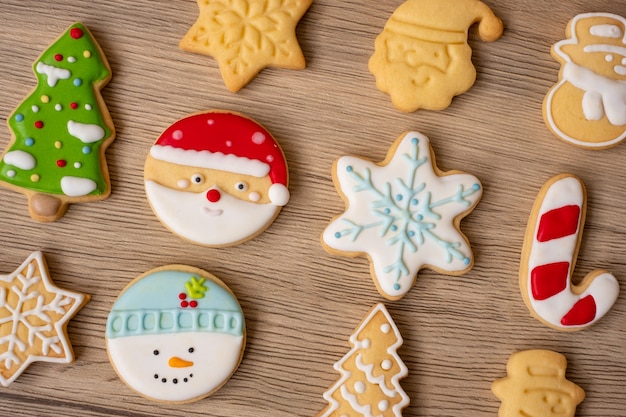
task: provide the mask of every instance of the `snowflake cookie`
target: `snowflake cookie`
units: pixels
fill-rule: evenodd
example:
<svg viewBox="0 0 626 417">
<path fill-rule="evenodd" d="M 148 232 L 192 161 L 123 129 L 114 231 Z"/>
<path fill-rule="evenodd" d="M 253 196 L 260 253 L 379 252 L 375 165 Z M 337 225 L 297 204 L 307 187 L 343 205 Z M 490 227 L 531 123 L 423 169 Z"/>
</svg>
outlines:
<svg viewBox="0 0 626 417">
<path fill-rule="evenodd" d="M 199 18 L 180 42 L 180 48 L 184 50 L 213 56 L 218 62 L 221 74 L 226 86 L 230 91 L 235 92 L 242 88 L 264 68 L 269 66 L 290 69 L 304 69 L 305 60 L 296 37 L 295 30 L 297 23 L 311 5 L 312 0 L 224 0 L 214 1 L 198 0 L 200 12 Z"/>
<path fill-rule="evenodd" d="M 12 383 L 32 362 L 39 361 L 45 362 L 68 363 L 74 361 L 73 353 L 66 330 L 67 323 L 89 299 L 90 296 L 61 289 L 55 286 L 50 279 L 46 263 L 41 252 L 33 252 L 17 270 L 10 274 L 0 276 L 0 384 L 5 387 Z"/>
<path fill-rule="evenodd" d="M 333 220 L 323 233 L 321 242 L 327 251 L 347 256 L 365 255 L 370 259 L 373 278 L 380 294 L 391 300 L 401 299 L 412 286 L 420 269 L 427 267 L 442 273 L 457 275 L 467 272 L 473 265 L 473 257 L 468 240 L 460 231 L 459 226 L 461 219 L 472 211 L 482 195 L 482 187 L 477 177 L 457 171 L 442 172 L 436 167 L 434 156 L 427 137 L 417 132 L 408 132 L 399 137 L 391 148 L 385 160 L 380 165 L 357 157 L 345 156 L 338 159 L 333 165 L 333 180 L 347 207 L 345 212 Z"/>
</svg>

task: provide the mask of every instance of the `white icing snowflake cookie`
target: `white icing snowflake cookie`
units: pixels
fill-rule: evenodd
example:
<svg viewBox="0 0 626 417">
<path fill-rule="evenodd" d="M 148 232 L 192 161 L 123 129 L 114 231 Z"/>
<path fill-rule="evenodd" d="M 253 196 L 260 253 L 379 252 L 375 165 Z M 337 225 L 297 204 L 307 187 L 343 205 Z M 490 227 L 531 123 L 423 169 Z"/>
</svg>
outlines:
<svg viewBox="0 0 626 417">
<path fill-rule="evenodd" d="M 244 316 L 236 297 L 223 282 L 208 272 L 185 265 L 170 265 L 151 270 L 132 281 L 120 295 L 112 308 L 107 320 L 106 341 L 109 358 L 116 372 L 125 383 L 140 394 L 152 400 L 175 403 L 184 403 L 199 400 L 213 393 L 226 383 L 238 367 L 244 353 L 246 337 Z"/>
<path fill-rule="evenodd" d="M 42 252 L 33 252 L 19 268 L 10 274 L 0 276 L 0 384 L 5 387 L 12 383 L 31 363 L 37 361 L 59 363 L 71 363 L 74 359 L 66 328 L 69 321 L 88 300 L 90 296 L 57 288 L 50 279 L 46 264 Z"/>
<path fill-rule="evenodd" d="M 399 299 L 407 293 L 413 284 L 420 269 L 426 267 L 442 273 L 457 275 L 467 272 L 473 265 L 473 257 L 468 240 L 459 229 L 460 220 L 472 211 L 482 195 L 482 187 L 477 177 L 457 171 L 442 172 L 436 167 L 433 153 L 427 137 L 417 132 L 408 132 L 399 137 L 391 148 L 385 160 L 380 165 L 361 158 L 346 156 L 338 159 L 333 165 L 333 180 L 347 207 L 345 212 L 333 220 L 323 233 L 322 244 L 329 252 L 349 256 L 365 255 L 370 259 L 373 278 L 380 294 L 391 300 Z"/>
</svg>

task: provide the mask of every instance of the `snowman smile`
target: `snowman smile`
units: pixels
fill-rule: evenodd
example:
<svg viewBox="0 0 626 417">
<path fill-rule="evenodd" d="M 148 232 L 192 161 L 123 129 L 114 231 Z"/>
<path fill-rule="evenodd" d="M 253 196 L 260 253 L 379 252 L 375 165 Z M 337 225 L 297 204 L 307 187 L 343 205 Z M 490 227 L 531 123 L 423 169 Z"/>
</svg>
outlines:
<svg viewBox="0 0 626 417">
<path fill-rule="evenodd" d="M 156 372 L 153 376 L 155 380 L 159 380 L 160 378 L 160 382 L 164 384 L 169 383 L 167 382 L 177 385 L 175 384 L 184 383 L 188 383 L 193 377 L 193 373 L 190 373 L 182 377 L 183 378 L 178 377 L 170 378 L 162 377 L 157 373 Z"/>
</svg>

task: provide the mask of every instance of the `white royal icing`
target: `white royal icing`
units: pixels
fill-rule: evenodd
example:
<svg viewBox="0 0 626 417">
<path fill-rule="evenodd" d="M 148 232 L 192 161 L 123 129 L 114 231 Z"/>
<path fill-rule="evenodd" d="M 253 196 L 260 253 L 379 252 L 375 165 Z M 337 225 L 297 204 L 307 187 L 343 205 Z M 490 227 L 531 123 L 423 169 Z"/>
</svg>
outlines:
<svg viewBox="0 0 626 417">
<path fill-rule="evenodd" d="M 595 25 L 590 28 L 590 34 L 601 37 L 620 39 L 623 35 L 620 27 L 616 25 L 606 24 L 599 25 Z"/>
<path fill-rule="evenodd" d="M 280 208 L 270 203 L 264 204 L 250 202 L 239 199 L 225 192 L 221 192 L 219 201 L 211 203 L 206 197 L 206 192 L 211 188 L 210 184 L 204 192 L 196 193 L 172 189 L 161 185 L 154 181 L 146 180 L 145 186 L 148 199 L 157 217 L 172 231 L 182 237 L 201 244 L 210 245 L 225 245 L 238 242 L 259 233 L 267 227 L 275 216 Z"/>
<path fill-rule="evenodd" d="M 348 201 L 345 212 L 333 220 L 322 235 L 323 243 L 332 249 L 348 253 L 366 253 L 372 263 L 373 276 L 382 295 L 393 299 L 401 297 L 411 288 L 420 269 L 430 267 L 443 272 L 460 273 L 469 269 L 472 263 L 472 253 L 468 242 L 455 226 L 456 218 L 469 211 L 477 204 L 483 190 L 478 179 L 472 175 L 461 173 L 440 176 L 434 171 L 428 137 L 416 132 L 409 132 L 396 142 L 397 146 L 388 165 L 382 166 L 361 158 L 346 156 L 339 159 L 334 166 L 338 187 Z"/>
<path fill-rule="evenodd" d="M 6 164 L 14 166 L 23 170 L 30 170 L 36 167 L 36 161 L 35 157 L 31 154 L 25 151 L 21 150 L 13 150 L 15 151 L 10 151 L 5 154 L 3 159 Z"/>
<path fill-rule="evenodd" d="M 40 61 L 39 61 L 36 66 L 37 73 L 47 76 L 47 82 L 50 87 L 55 87 L 59 79 L 67 79 L 71 77 L 71 71 L 63 68 L 59 68 L 51 65 L 46 64 Z"/>
<path fill-rule="evenodd" d="M 67 127 L 69 134 L 78 139 L 84 143 L 93 143 L 98 141 L 104 138 L 106 132 L 101 126 L 94 124 L 87 124 L 69 120 L 67 124 Z"/>
<path fill-rule="evenodd" d="M 71 176 L 66 176 L 60 179 L 61 188 L 64 194 L 71 197 L 78 197 L 86 195 L 90 193 L 95 190 L 97 186 L 96 182 L 88 178 L 84 178 Z"/>
</svg>

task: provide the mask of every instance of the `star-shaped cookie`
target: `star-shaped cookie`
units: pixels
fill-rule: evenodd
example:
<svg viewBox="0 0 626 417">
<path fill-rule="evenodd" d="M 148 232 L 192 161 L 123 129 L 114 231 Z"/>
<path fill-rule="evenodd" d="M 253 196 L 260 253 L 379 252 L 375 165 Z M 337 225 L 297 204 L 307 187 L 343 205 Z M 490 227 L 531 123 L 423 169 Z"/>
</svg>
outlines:
<svg viewBox="0 0 626 417">
<path fill-rule="evenodd" d="M 404 296 L 412 286 L 420 269 L 427 267 L 446 274 L 457 275 L 467 272 L 473 266 L 473 258 L 468 240 L 459 229 L 460 220 L 472 211 L 478 202 L 482 193 L 482 186 L 476 177 L 458 171 L 442 172 L 436 167 L 434 156 L 427 137 L 417 132 L 408 132 L 399 137 L 391 148 L 385 160 L 378 164 L 357 157 L 345 156 L 335 162 L 333 168 L 333 179 L 347 206 L 345 212 L 333 220 L 322 235 L 322 244 L 329 252 L 347 256 L 367 255 L 371 263 L 371 273 L 381 295 L 393 301 Z"/>
<path fill-rule="evenodd" d="M 218 62 L 223 80 L 230 91 L 235 92 L 241 89 L 259 72 L 267 66 L 291 69 L 304 69 L 305 60 L 296 37 L 295 28 L 299 21 L 311 4 L 313 0 L 198 0 L 200 12 L 199 18 L 179 43 L 182 50 L 213 56 Z"/>
<path fill-rule="evenodd" d="M 89 296 L 61 289 L 55 286 L 50 279 L 46 263 L 41 252 L 33 252 L 17 270 L 7 275 L 0 275 L 0 385 L 8 386 L 33 362 L 38 361 L 62 363 L 69 363 L 73 361 L 73 353 L 66 330 L 68 322 L 89 299 Z"/>
</svg>

